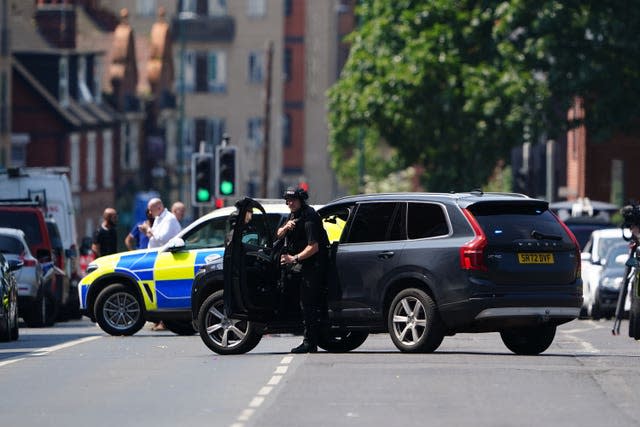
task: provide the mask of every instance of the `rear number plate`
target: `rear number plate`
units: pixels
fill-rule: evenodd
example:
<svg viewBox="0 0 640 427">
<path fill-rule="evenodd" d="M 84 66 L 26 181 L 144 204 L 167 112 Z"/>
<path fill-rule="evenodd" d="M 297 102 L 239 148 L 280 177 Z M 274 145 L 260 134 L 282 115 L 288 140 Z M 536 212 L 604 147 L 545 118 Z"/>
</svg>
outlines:
<svg viewBox="0 0 640 427">
<path fill-rule="evenodd" d="M 554 264 L 554 258 L 552 253 L 518 253 L 518 259 L 519 263 L 524 264 Z"/>
</svg>

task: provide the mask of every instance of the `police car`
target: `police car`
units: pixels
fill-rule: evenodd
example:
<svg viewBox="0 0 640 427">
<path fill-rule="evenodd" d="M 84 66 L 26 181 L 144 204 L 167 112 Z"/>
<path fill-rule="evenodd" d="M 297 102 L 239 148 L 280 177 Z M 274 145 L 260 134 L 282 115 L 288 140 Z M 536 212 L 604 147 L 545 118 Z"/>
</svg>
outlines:
<svg viewBox="0 0 640 427">
<path fill-rule="evenodd" d="M 188 226 L 161 248 L 123 252 L 98 258 L 88 266 L 86 275 L 79 284 L 78 289 L 82 313 L 98 324 L 107 333 L 113 335 L 132 335 L 139 331 L 147 321 L 163 321 L 167 328 L 177 334 L 189 335 L 194 333 L 191 312 L 191 294 L 193 280 L 198 271 L 205 266 L 215 269 L 222 269 L 225 241 L 235 221 L 236 208 L 226 207 L 214 211 L 200 218 Z M 264 205 L 268 214 L 264 218 L 268 227 L 275 232 L 289 214 L 289 208 L 279 200 Z"/>
</svg>

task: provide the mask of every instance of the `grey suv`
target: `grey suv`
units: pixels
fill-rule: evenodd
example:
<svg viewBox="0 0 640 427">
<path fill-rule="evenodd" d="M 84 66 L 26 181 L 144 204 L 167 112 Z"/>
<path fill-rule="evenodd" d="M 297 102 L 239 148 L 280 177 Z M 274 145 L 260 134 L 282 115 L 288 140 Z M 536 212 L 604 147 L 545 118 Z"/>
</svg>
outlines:
<svg viewBox="0 0 640 427">
<path fill-rule="evenodd" d="M 453 194 L 411 193 L 359 195 L 338 199 L 324 206 L 319 212 L 331 241 L 329 269 L 327 273 L 327 300 L 320 347 L 328 351 L 350 351 L 361 345 L 370 333 L 388 332 L 397 348 L 404 352 L 434 352 L 445 336 L 465 332 L 499 332 L 506 347 L 518 354 L 540 354 L 551 345 L 558 325 L 577 319 L 582 302 L 579 247 L 572 233 L 548 208 L 548 202 L 514 194 L 471 192 Z M 297 332 L 302 328 L 296 289 L 285 289 L 280 279 L 279 244 L 273 241 L 275 232 L 258 219 L 264 208 L 250 198 L 238 203 L 240 219 L 246 210 L 253 210 L 254 225 L 248 228 L 239 220 L 224 256 L 224 265 L 210 264 L 196 276 L 192 292 L 192 312 L 202 339 L 211 350 L 221 354 L 244 353 L 254 348 L 265 333 Z"/>
</svg>

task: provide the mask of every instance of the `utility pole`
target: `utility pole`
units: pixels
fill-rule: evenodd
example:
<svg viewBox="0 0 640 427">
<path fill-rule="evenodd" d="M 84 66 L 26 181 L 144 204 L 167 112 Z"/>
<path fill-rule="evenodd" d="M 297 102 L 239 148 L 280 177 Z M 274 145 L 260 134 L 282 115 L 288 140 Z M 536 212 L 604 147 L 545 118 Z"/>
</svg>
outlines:
<svg viewBox="0 0 640 427">
<path fill-rule="evenodd" d="M 271 103 L 272 93 L 271 89 L 272 75 L 273 49 L 273 41 L 267 41 L 266 58 L 266 64 L 265 111 L 263 129 L 264 138 L 263 143 L 263 148 L 262 193 L 262 198 L 268 198 L 269 160 L 270 153 L 269 151 L 270 141 Z"/>
</svg>

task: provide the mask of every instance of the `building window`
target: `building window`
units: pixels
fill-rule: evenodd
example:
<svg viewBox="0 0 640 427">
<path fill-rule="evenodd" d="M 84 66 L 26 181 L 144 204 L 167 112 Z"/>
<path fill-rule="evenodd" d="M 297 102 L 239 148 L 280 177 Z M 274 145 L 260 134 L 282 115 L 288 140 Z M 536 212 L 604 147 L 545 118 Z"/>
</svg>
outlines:
<svg viewBox="0 0 640 427">
<path fill-rule="evenodd" d="M 226 0 L 208 0 L 208 16 L 225 16 L 227 13 L 227 4 Z"/>
<path fill-rule="evenodd" d="M 103 164 L 102 173 L 102 182 L 104 188 L 113 188 L 113 148 L 112 131 L 109 129 L 104 130 L 102 135 L 103 141 L 103 149 L 102 160 Z"/>
<path fill-rule="evenodd" d="M 263 17 L 266 13 L 266 5 L 265 0 L 247 0 L 247 15 L 250 17 Z"/>
<path fill-rule="evenodd" d="M 121 139 L 122 143 L 120 153 L 120 167 L 123 169 L 132 170 L 138 168 L 138 137 L 139 139 L 138 123 L 129 121 L 125 121 L 121 129 Z"/>
<path fill-rule="evenodd" d="M 93 98 L 90 90 L 87 84 L 87 72 L 86 59 L 83 55 L 78 58 L 77 76 L 78 86 L 78 97 L 80 102 L 92 102 Z"/>
<path fill-rule="evenodd" d="M 180 12 L 184 12 L 197 13 L 197 7 L 198 1 L 196 0 L 181 0 L 180 5 Z"/>
<path fill-rule="evenodd" d="M 59 59 L 58 70 L 59 74 L 58 85 L 59 85 L 58 92 L 58 99 L 62 106 L 67 106 L 69 102 L 69 88 L 68 57 L 62 57 Z"/>
<path fill-rule="evenodd" d="M 102 86 L 101 80 L 102 76 L 102 60 L 97 56 L 93 56 L 93 62 L 94 66 L 93 67 L 93 93 L 95 102 L 100 103 L 102 100 L 101 94 Z"/>
<path fill-rule="evenodd" d="M 249 82 L 252 83 L 259 83 L 263 82 L 264 78 L 264 52 L 250 52 L 248 60 Z"/>
<path fill-rule="evenodd" d="M 259 117 L 248 118 L 248 124 L 247 137 L 249 141 L 252 148 L 261 148 L 263 141 L 263 119 Z"/>
<path fill-rule="evenodd" d="M 286 147 L 290 147 L 292 144 L 292 131 L 291 114 L 284 114 L 283 117 L 282 124 L 283 146 Z"/>
<path fill-rule="evenodd" d="M 86 166 L 87 174 L 87 181 L 86 185 L 88 190 L 95 190 L 97 187 L 96 179 L 97 159 L 96 133 L 93 131 L 87 133 L 87 162 Z"/>
<path fill-rule="evenodd" d="M 208 55 L 207 73 L 208 79 L 208 88 L 209 92 L 219 93 L 226 92 L 226 56 L 225 52 L 217 51 L 210 51 Z"/>
<path fill-rule="evenodd" d="M 143 17 L 155 17 L 157 7 L 156 0 L 136 0 L 136 15 Z"/>
<path fill-rule="evenodd" d="M 11 166 L 16 167 L 25 167 L 27 163 L 27 158 L 26 154 L 27 150 L 27 145 L 30 141 L 29 135 L 25 133 L 21 133 L 17 134 L 11 134 Z"/>
<path fill-rule="evenodd" d="M 293 7 L 293 1 L 291 0 L 285 0 L 284 7 L 285 16 L 290 16 L 292 15 Z"/>
<path fill-rule="evenodd" d="M 7 73 L 3 71 L 0 74 L 0 134 L 8 132 L 8 117 L 9 113 L 8 106 L 8 80 Z"/>
<path fill-rule="evenodd" d="M 74 133 L 70 135 L 70 178 L 72 190 L 75 192 L 80 191 L 80 148 L 80 137 L 78 133 Z"/>
<path fill-rule="evenodd" d="M 196 84 L 196 62 L 197 64 L 196 56 L 196 52 L 192 50 L 185 50 L 183 54 L 184 64 L 184 93 L 190 93 L 194 92 Z M 180 76 L 176 80 L 176 91 L 180 93 Z"/>
<path fill-rule="evenodd" d="M 283 66 L 284 76 L 286 81 L 291 81 L 292 77 L 292 62 L 293 56 L 292 49 L 290 48 L 286 48 L 285 47 L 283 60 L 284 60 Z"/>
</svg>

